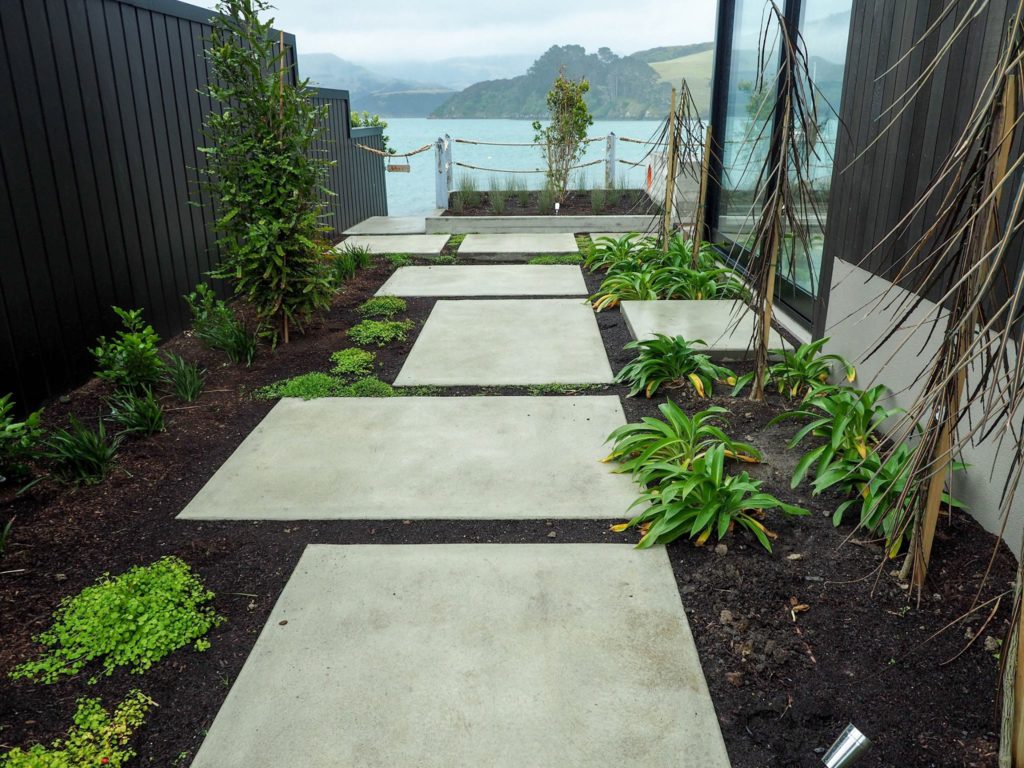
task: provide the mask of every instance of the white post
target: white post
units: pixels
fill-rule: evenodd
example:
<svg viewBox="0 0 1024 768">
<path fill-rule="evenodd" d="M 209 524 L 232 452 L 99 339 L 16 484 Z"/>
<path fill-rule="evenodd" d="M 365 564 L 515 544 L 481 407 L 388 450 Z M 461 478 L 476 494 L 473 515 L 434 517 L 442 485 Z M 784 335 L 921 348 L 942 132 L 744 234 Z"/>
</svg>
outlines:
<svg viewBox="0 0 1024 768">
<path fill-rule="evenodd" d="M 449 201 L 448 188 L 447 148 L 444 139 L 439 137 L 435 144 L 435 161 L 436 165 L 435 180 L 435 207 L 445 210 L 448 208 Z"/>
<path fill-rule="evenodd" d="M 448 195 L 453 191 L 454 187 L 453 179 L 454 175 L 454 166 L 452 154 L 452 147 L 453 143 L 449 134 L 445 134 L 444 138 L 446 153 L 446 187 Z"/>
<path fill-rule="evenodd" d="M 617 161 L 616 154 L 617 141 L 615 132 L 610 132 L 607 137 L 606 142 L 605 175 L 605 189 L 613 189 L 616 185 L 616 165 Z"/>
</svg>

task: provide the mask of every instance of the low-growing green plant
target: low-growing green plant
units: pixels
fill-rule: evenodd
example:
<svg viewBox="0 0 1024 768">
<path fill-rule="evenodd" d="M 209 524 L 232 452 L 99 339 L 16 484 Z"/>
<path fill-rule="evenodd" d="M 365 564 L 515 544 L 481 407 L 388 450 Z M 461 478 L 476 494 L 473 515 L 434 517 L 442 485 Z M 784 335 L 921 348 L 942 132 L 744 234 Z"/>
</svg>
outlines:
<svg viewBox="0 0 1024 768">
<path fill-rule="evenodd" d="M 813 342 L 800 345 L 796 350 L 777 349 L 772 351 L 773 356 L 782 357 L 781 361 L 769 367 L 766 372 L 766 386 L 772 385 L 776 387 L 779 393 L 793 399 L 806 396 L 811 390 L 828 382 L 835 365 L 839 365 L 843 370 L 846 380 L 851 383 L 856 380 L 856 370 L 850 362 L 838 354 L 822 354 L 822 349 L 829 339 L 823 337 Z M 753 381 L 753 372 L 738 379 L 733 395 L 737 395 Z"/>
<path fill-rule="evenodd" d="M 545 184 L 537 194 L 537 202 L 538 210 L 541 215 L 551 215 L 555 214 L 554 205 L 558 197 L 558 192 L 549 184 Z"/>
<path fill-rule="evenodd" d="M 372 373 L 376 357 L 375 353 L 358 348 L 347 348 L 333 353 L 330 358 L 333 363 L 332 373 L 341 378 L 349 378 L 366 376 Z"/>
<path fill-rule="evenodd" d="M 702 242 L 695 263 L 693 257 L 693 241 L 677 233 L 670 238 L 664 263 L 705 271 L 720 268 L 719 260 L 714 248 L 709 242 Z"/>
<path fill-rule="evenodd" d="M 492 176 L 490 180 L 490 188 L 488 192 L 488 199 L 491 209 L 495 214 L 500 215 L 506 213 L 508 194 L 499 178 Z"/>
<path fill-rule="evenodd" d="M 460 214 L 464 212 L 465 208 L 465 200 L 460 192 L 456 191 L 449 194 L 449 208 L 453 213 Z"/>
<path fill-rule="evenodd" d="M 15 404 L 9 392 L 0 398 L 0 484 L 12 480 L 21 479 L 29 475 L 28 462 L 35 458 L 44 434 L 41 424 L 41 410 L 30 413 L 23 421 L 16 419 L 14 415 Z"/>
<path fill-rule="evenodd" d="M 606 270 L 612 267 L 628 264 L 631 268 L 638 265 L 637 257 L 642 253 L 652 248 L 652 240 L 637 233 L 629 233 L 617 239 L 607 236 L 597 238 L 593 240 L 593 248 L 585 263 L 588 269 L 595 270 Z"/>
<path fill-rule="evenodd" d="M 638 350 L 637 357 L 625 365 L 616 377 L 616 381 L 630 385 L 629 397 L 643 392 L 648 399 L 662 387 L 678 388 L 688 381 L 698 396 L 703 398 L 712 392 L 714 381 L 735 384 L 735 374 L 727 368 L 713 363 L 708 355 L 694 350 L 694 344 L 707 345 L 701 340 L 688 341 L 681 336 L 672 337 L 657 333 L 654 338 L 639 340 L 627 343 L 624 348 L 630 350 Z"/>
<path fill-rule="evenodd" d="M 707 270 L 694 270 L 686 267 L 670 266 L 659 266 L 652 264 L 629 270 L 611 267 L 596 294 L 590 298 L 597 311 L 616 306 L 623 300 L 642 300 L 673 299 L 688 300 L 733 299 L 744 300 L 750 295 L 747 287 L 733 270 L 726 268 Z"/>
<path fill-rule="evenodd" d="M 384 295 L 382 296 L 374 296 L 366 301 L 357 308 L 357 312 L 362 316 L 368 318 L 377 318 L 390 319 L 407 309 L 407 303 L 404 299 L 394 296 Z"/>
<path fill-rule="evenodd" d="M 530 396 L 559 395 L 577 394 L 582 392 L 591 391 L 600 388 L 602 385 L 594 384 L 577 384 L 547 383 L 549 384 L 531 385 L 527 387 L 527 392 Z"/>
<path fill-rule="evenodd" d="M 334 376 L 321 372 L 311 372 L 276 382 L 258 389 L 253 394 L 253 398 L 268 400 L 283 398 L 295 398 L 305 400 L 343 396 L 346 385 L 344 381 Z"/>
<path fill-rule="evenodd" d="M 405 267 L 412 264 L 412 257 L 406 253 L 390 253 L 385 255 L 385 259 L 392 267 L 397 268 Z"/>
<path fill-rule="evenodd" d="M 164 375 L 165 384 L 178 399 L 187 402 L 194 402 L 202 392 L 204 385 L 205 370 L 201 369 L 197 363 L 191 362 L 176 354 L 172 353 L 165 356 L 166 367 Z"/>
<path fill-rule="evenodd" d="M 600 311 L 618 306 L 621 301 L 628 300 L 640 301 L 664 298 L 660 293 L 655 271 L 651 270 L 610 274 L 602 282 L 597 292 L 589 298 L 595 311 Z"/>
<path fill-rule="evenodd" d="M 812 390 L 800 409 L 781 414 L 768 423 L 773 424 L 790 419 L 804 419 L 808 421 L 789 442 L 789 448 L 793 449 L 810 436 L 821 439 L 821 443 L 807 451 L 797 463 L 790 485 L 795 489 L 813 466 L 815 477 L 825 474 L 834 461 L 850 457 L 863 461 L 879 442 L 882 425 L 888 419 L 903 412 L 900 408 L 885 408 L 881 403 L 890 393 L 883 384 L 864 391 L 849 387 L 820 386 Z"/>
<path fill-rule="evenodd" d="M 479 207 L 481 203 L 481 194 L 478 187 L 476 178 L 471 173 L 462 173 L 458 179 L 459 195 L 467 207 Z"/>
<path fill-rule="evenodd" d="M 838 505 L 833 515 L 833 525 L 840 525 L 846 512 L 859 506 L 858 526 L 874 534 L 885 536 L 889 558 L 897 557 L 910 531 L 899 529 L 900 522 L 909 519 L 914 495 L 907 487 L 911 474 L 911 464 L 915 450 L 903 442 L 883 462 L 878 451 L 872 450 L 862 459 L 855 454 L 839 457 L 821 474 L 816 477 L 813 484 L 814 496 L 833 487 L 840 487 L 853 496 Z M 944 491 L 941 498 L 943 503 L 952 508 L 965 508 L 964 504 Z M 952 462 L 951 472 L 963 471 L 967 466 L 961 462 Z"/>
<path fill-rule="evenodd" d="M 600 214 L 608 207 L 609 201 L 608 192 L 604 189 L 596 187 L 590 192 L 590 200 L 592 213 L 596 215 Z"/>
<path fill-rule="evenodd" d="M 330 260 L 334 286 L 339 286 L 354 277 L 358 270 L 368 268 L 373 262 L 373 252 L 365 246 L 343 244 L 331 252 Z"/>
<path fill-rule="evenodd" d="M 678 469 L 673 476 L 665 477 L 657 487 L 645 491 L 632 506 L 644 506 L 640 513 L 627 523 L 612 527 L 616 532 L 639 526 L 644 532 L 637 548 L 647 548 L 659 543 L 667 544 L 685 535 L 703 545 L 713 533 L 720 541 L 737 525 L 750 531 L 766 550 L 771 551 L 771 539 L 777 536 L 761 522 L 768 511 L 777 509 L 787 516 L 807 515 L 806 510 L 783 502 L 771 495 L 761 491 L 761 482 L 750 478 L 746 471 L 732 476 L 725 473 L 725 446 L 717 445 L 695 459 L 689 469 Z"/>
<path fill-rule="evenodd" d="M 515 195 L 518 205 L 522 208 L 529 206 L 529 191 L 525 180 L 517 178 L 509 177 L 509 191 Z"/>
<path fill-rule="evenodd" d="M 641 422 L 623 425 L 612 432 L 608 439 L 614 446 L 603 462 L 615 461 L 619 463 L 618 471 L 631 473 L 635 481 L 644 486 L 659 482 L 667 475 L 673 475 L 680 470 L 689 469 L 693 462 L 715 447 L 723 446 L 725 458 L 754 464 L 761 460 L 760 453 L 754 446 L 729 438 L 720 425 L 728 410 L 715 406 L 689 416 L 674 402 L 670 400 L 658 406 L 663 418 L 643 417 Z"/>
<path fill-rule="evenodd" d="M 127 668 L 132 674 L 141 674 L 173 652 L 190 643 L 200 652 L 208 648 L 207 633 L 223 621 L 210 604 L 214 598 L 185 562 L 175 557 L 165 557 L 148 566 L 137 566 L 113 578 L 106 573 L 93 585 L 62 601 L 54 615 L 52 625 L 34 639 L 47 648 L 39 658 L 17 666 L 10 674 L 12 679 L 25 679 L 48 684 L 83 671 L 93 662 L 98 662 L 107 677 L 119 668 Z"/>
<path fill-rule="evenodd" d="M 206 283 L 199 283 L 193 292 L 184 297 L 190 309 L 193 320 L 193 335 L 211 348 L 225 352 L 231 362 L 248 366 L 252 364 L 257 351 L 259 331 L 250 331 L 241 319 L 227 303 L 217 297 L 213 290 Z"/>
<path fill-rule="evenodd" d="M 158 353 L 157 347 L 160 340 L 154 329 L 142 317 L 143 309 L 125 310 L 115 306 L 113 310 L 121 319 L 124 327 L 112 340 L 100 336 L 96 347 L 91 350 L 98 367 L 95 375 L 109 381 L 119 388 L 135 388 L 158 383 L 163 370 L 163 362 Z"/>
<path fill-rule="evenodd" d="M 156 703 L 138 690 L 132 690 L 110 713 L 104 708 L 99 698 L 82 698 L 78 700 L 72 726 L 65 737 L 53 741 L 49 747 L 37 744 L 25 750 L 16 747 L 0 755 L 0 767 L 9 768 L 121 768 L 135 756 L 135 751 L 129 747 L 135 731 L 142 726 L 151 707 Z"/>
<path fill-rule="evenodd" d="M 433 261 L 434 265 L 452 265 L 457 263 L 457 259 L 456 255 L 449 253 L 443 253 L 436 256 Z"/>
<path fill-rule="evenodd" d="M 392 342 L 402 342 L 406 340 L 408 333 L 414 328 L 414 324 L 411 320 L 399 321 L 387 321 L 365 320 L 347 330 L 347 337 L 358 345 L 375 345 L 379 347 L 383 347 Z"/>
<path fill-rule="evenodd" d="M 451 235 L 445 245 L 444 250 L 454 253 L 456 253 L 464 241 L 466 236 L 465 234 L 454 234 L 456 235 Z"/>
<path fill-rule="evenodd" d="M 120 434 L 108 440 L 104 423 L 99 421 L 96 430 L 89 429 L 71 415 L 68 429 L 58 429 L 52 432 L 46 441 L 43 455 L 54 462 L 57 476 L 65 482 L 87 485 L 93 485 L 102 482 L 108 474 L 121 442 Z"/>
<path fill-rule="evenodd" d="M 397 393 L 391 385 L 374 377 L 367 377 L 358 380 L 347 386 L 341 396 L 350 397 L 389 397 L 396 396 Z"/>
<path fill-rule="evenodd" d="M 581 254 L 549 254 L 532 257 L 527 263 L 531 265 L 576 265 L 581 264 L 583 258 Z"/>
<path fill-rule="evenodd" d="M 150 388 L 146 387 L 139 392 L 128 390 L 119 390 L 109 398 L 108 403 L 111 410 L 111 419 L 121 427 L 121 432 L 127 434 L 152 435 L 165 430 L 163 407 Z"/>
</svg>

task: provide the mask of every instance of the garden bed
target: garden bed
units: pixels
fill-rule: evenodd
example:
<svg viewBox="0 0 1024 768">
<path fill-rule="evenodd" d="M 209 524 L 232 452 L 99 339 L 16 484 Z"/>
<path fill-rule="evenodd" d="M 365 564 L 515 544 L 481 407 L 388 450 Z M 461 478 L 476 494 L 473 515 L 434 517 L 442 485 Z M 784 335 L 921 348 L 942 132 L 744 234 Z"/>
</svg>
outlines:
<svg viewBox="0 0 1024 768">
<path fill-rule="evenodd" d="M 250 369 L 230 364 L 186 334 L 164 346 L 208 368 L 206 391 L 187 407 L 168 402 L 166 433 L 124 443 L 111 478 L 96 487 L 72 489 L 44 479 L 19 498 L 6 488 L 0 501 L 16 519 L 7 555 L 0 565 L 0 608 L 3 630 L 0 663 L 0 745 L 26 745 L 59 737 L 70 723 L 77 697 L 99 695 L 109 704 L 139 686 L 159 704 L 137 738 L 137 765 L 188 766 L 305 546 L 310 543 L 561 542 L 636 541 L 635 533 L 611 534 L 606 521 L 194 522 L 174 518 L 273 405 L 250 397 L 252 390 L 287 376 L 330 368 L 329 353 L 349 345 L 344 332 L 360 319 L 355 310 L 393 271 L 382 262 L 350 280 L 324 321 L 272 354 L 264 349 Z M 851 721 L 877 744 L 860 766 L 996 766 L 998 663 L 992 641 L 1006 631 L 1008 598 L 976 642 L 963 649 L 988 616 L 988 607 L 930 641 L 930 637 L 970 609 L 995 540 L 964 514 L 940 526 L 927 588 L 919 607 L 882 564 L 879 544 L 861 541 L 851 527 L 833 528 L 829 517 L 838 499 L 789 490 L 789 477 L 798 454 L 785 448 L 794 426 L 765 426 L 786 405 L 776 397 L 761 406 L 717 392 L 711 400 L 700 400 L 688 388 L 670 393 L 688 413 L 717 403 L 730 409 L 731 435 L 754 442 L 765 454 L 766 463 L 749 468 L 780 499 L 810 508 L 811 516 L 770 522 L 779 537 L 769 555 L 747 533 L 732 534 L 721 548 L 677 542 L 667 547 L 734 767 L 819 765 L 820 751 Z M 35 653 L 32 636 L 43 630 L 61 598 L 78 592 L 105 571 L 114 574 L 169 554 L 184 558 L 216 594 L 215 607 L 228 621 L 211 632 L 209 651 L 179 650 L 141 677 L 119 672 L 90 686 L 84 674 L 50 686 L 10 682 L 5 673 Z M 46 424 L 62 427 L 69 412 L 94 422 L 108 386 L 94 380 L 46 410 Z M 378 350 L 379 377 L 393 382 L 434 301 L 410 298 L 406 315 L 416 326 L 408 341 Z M 629 360 L 627 326 L 617 309 L 597 315 L 613 371 Z M 662 399 L 625 398 L 625 386 L 591 387 L 580 394 L 620 394 L 629 420 L 655 414 Z M 1013 558 L 1002 546 L 980 603 L 1006 589 L 1015 572 Z M 459 387 L 437 392 L 447 395 L 479 394 L 481 388 Z M 526 394 L 526 388 L 487 388 L 490 394 Z M 609 723 L 609 727 L 640 729 L 643 723 Z M 793 598 L 810 609 L 791 614 Z M 597 290 L 598 276 L 586 275 L 590 291 Z"/>
<path fill-rule="evenodd" d="M 587 190 L 570 191 L 566 200 L 560 205 L 559 215 L 619 215 L 655 213 L 660 208 L 640 189 L 624 189 L 620 190 L 597 190 L 598 200 L 594 200 L 595 191 Z M 457 191 L 450 193 L 449 208 L 441 215 L 446 216 L 497 216 L 554 215 L 552 203 L 542 200 L 542 192 L 528 191 L 525 203 L 514 193 L 502 193 L 503 204 L 496 207 L 488 192 L 476 192 L 469 195 Z"/>
</svg>

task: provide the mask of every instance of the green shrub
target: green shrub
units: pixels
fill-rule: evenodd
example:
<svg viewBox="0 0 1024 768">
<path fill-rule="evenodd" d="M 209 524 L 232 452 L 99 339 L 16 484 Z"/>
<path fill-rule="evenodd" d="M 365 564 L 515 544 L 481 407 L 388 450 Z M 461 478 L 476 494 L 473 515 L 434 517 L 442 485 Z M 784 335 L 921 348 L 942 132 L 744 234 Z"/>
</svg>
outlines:
<svg viewBox="0 0 1024 768">
<path fill-rule="evenodd" d="M 702 545 L 714 533 L 718 539 L 723 539 L 734 525 L 747 528 L 767 550 L 771 551 L 770 539 L 776 536 L 760 521 L 766 512 L 777 509 L 787 516 L 807 515 L 806 510 L 782 502 L 775 497 L 761 491 L 761 481 L 751 479 L 745 471 L 733 476 L 725 474 L 725 446 L 717 445 L 695 459 L 689 469 L 678 469 L 671 475 L 663 478 L 658 486 L 644 492 L 632 506 L 643 506 L 643 511 L 627 523 L 613 527 L 617 532 L 638 525 L 647 529 L 637 546 L 641 549 L 660 543 L 667 544 L 685 535 Z"/>
<path fill-rule="evenodd" d="M 366 377 L 356 381 L 347 387 L 343 396 L 352 397 L 391 397 L 396 395 L 394 388 L 389 384 L 374 377 Z"/>
<path fill-rule="evenodd" d="M 137 566 L 114 578 L 105 574 L 93 585 L 62 601 L 54 615 L 52 626 L 34 639 L 47 649 L 39 659 L 19 665 L 10 674 L 11 678 L 52 684 L 62 677 L 78 674 L 94 661 L 101 662 L 104 675 L 111 675 L 116 669 L 126 667 L 131 673 L 140 674 L 173 652 L 191 643 L 201 652 L 210 646 L 204 636 L 223 621 L 209 604 L 215 595 L 205 588 L 186 563 L 175 557 L 165 557 L 148 566 Z"/>
<path fill-rule="evenodd" d="M 104 423 L 100 420 L 95 431 L 90 429 L 71 416 L 69 420 L 69 428 L 55 430 L 46 441 L 43 455 L 54 462 L 57 476 L 65 482 L 92 485 L 100 483 L 106 478 L 121 442 L 121 436 L 116 436 L 108 441 Z"/>
<path fill-rule="evenodd" d="M 403 253 L 391 253 L 385 255 L 385 258 L 390 265 L 395 268 L 399 268 L 408 266 L 412 264 L 412 258 L 409 254 Z"/>
<path fill-rule="evenodd" d="M 210 145 L 203 148 L 207 184 L 217 205 L 216 229 L 222 258 L 212 275 L 232 282 L 235 293 L 250 302 L 262 324 L 279 321 L 286 341 L 291 323 L 300 326 L 313 314 L 328 308 L 334 290 L 323 240 L 326 205 L 322 193 L 331 161 L 316 147 L 322 139 L 328 106 L 315 104 L 313 89 L 293 71 L 294 64 L 278 51 L 278 35 L 272 31 L 272 20 L 262 21 L 259 16 L 270 7 L 266 0 L 219 0 L 209 41 L 204 50 L 211 75 L 204 92 L 215 104 L 206 114 L 204 126 Z"/>
<path fill-rule="evenodd" d="M 205 371 L 197 364 L 187 361 L 181 356 L 171 353 L 166 356 L 166 368 L 164 376 L 165 383 L 172 393 L 180 400 L 187 402 L 194 402 L 203 391 Z"/>
<path fill-rule="evenodd" d="M 280 381 L 260 388 L 255 391 L 253 396 L 257 399 L 269 400 L 283 398 L 295 398 L 305 400 L 343 396 L 345 385 L 341 379 L 321 372 L 311 372 Z"/>
<path fill-rule="evenodd" d="M 769 367 L 766 372 L 766 385 L 774 385 L 780 393 L 792 399 L 805 396 L 817 387 L 828 382 L 835 363 L 842 367 L 847 381 L 852 383 L 856 378 L 856 371 L 853 365 L 842 356 L 834 354 L 821 354 L 822 349 L 829 339 L 823 338 L 810 343 L 803 344 L 794 351 L 784 349 L 772 350 L 773 355 L 782 357 L 781 361 Z M 740 378 L 732 392 L 737 395 L 753 381 L 753 372 Z"/>
<path fill-rule="evenodd" d="M 116 392 L 108 400 L 112 420 L 122 428 L 122 433 L 148 435 L 164 431 L 164 414 L 162 406 L 149 387 L 145 387 L 140 394 L 126 389 Z"/>
<path fill-rule="evenodd" d="M 548 183 L 537 193 L 537 201 L 538 211 L 540 215 L 554 215 L 554 205 L 557 198 L 557 194 Z"/>
<path fill-rule="evenodd" d="M 7 481 L 26 477 L 29 473 L 27 463 L 37 456 L 39 446 L 44 434 L 41 424 L 41 410 L 29 414 L 24 421 L 17 421 L 13 414 L 15 405 L 11 394 L 6 394 L 0 398 L 0 484 Z"/>
<path fill-rule="evenodd" d="M 560 71 L 546 97 L 546 101 L 551 120 L 546 128 L 537 120 L 532 125 L 535 132 L 534 141 L 543 152 L 547 167 L 546 186 L 551 192 L 554 201 L 565 202 L 570 175 L 573 168 L 582 159 L 586 149 L 585 141 L 587 130 L 593 123 L 585 98 L 590 86 L 587 79 L 574 80 L 567 77 L 564 71 Z"/>
<path fill-rule="evenodd" d="M 255 357 L 258 344 L 258 331 L 250 332 L 244 323 L 224 301 L 218 298 L 210 287 L 203 282 L 196 286 L 195 291 L 184 297 L 193 317 L 193 335 L 209 347 L 226 353 L 230 361 L 237 364 L 243 363 L 247 366 L 251 365 Z"/>
<path fill-rule="evenodd" d="M 357 308 L 358 313 L 365 318 L 377 318 L 390 319 L 407 309 L 407 304 L 405 300 L 401 298 L 393 296 L 376 296 L 369 299 Z"/>
<path fill-rule="evenodd" d="M 753 446 L 727 437 L 720 424 L 728 410 L 715 406 L 689 416 L 674 402 L 670 400 L 658 406 L 664 420 L 646 416 L 640 422 L 623 425 L 612 432 L 608 439 L 613 445 L 612 452 L 603 460 L 620 462 L 619 471 L 631 473 L 635 481 L 644 486 L 658 482 L 679 470 L 689 469 L 695 460 L 717 446 L 723 446 L 725 458 L 754 464 L 761 460 L 761 453 Z"/>
<path fill-rule="evenodd" d="M 97 346 L 91 350 L 98 366 L 96 376 L 112 382 L 117 388 L 135 388 L 158 383 L 163 370 L 163 363 L 156 348 L 160 340 L 154 329 L 142 319 L 142 309 L 126 310 L 113 306 L 113 310 L 121 319 L 124 327 L 112 340 L 100 336 Z"/>
<path fill-rule="evenodd" d="M 347 331 L 348 338 L 355 343 L 363 346 L 373 344 L 379 347 L 383 347 L 392 342 L 402 342 L 406 340 L 408 333 L 414 328 L 414 324 L 411 320 L 399 321 L 386 321 L 364 320 Z"/>
<path fill-rule="evenodd" d="M 373 253 L 369 248 L 362 246 L 348 245 L 344 245 L 331 252 L 330 261 L 333 278 L 332 282 L 336 287 L 353 278 L 358 270 L 368 268 L 373 262 Z"/>
<path fill-rule="evenodd" d="M 550 254 L 548 255 L 542 255 L 531 258 L 527 263 L 533 265 L 579 265 L 583 261 L 581 254 Z"/>
<path fill-rule="evenodd" d="M 155 704 L 151 698 L 134 689 L 111 713 L 104 709 L 100 698 L 82 698 L 78 700 L 72 726 L 64 738 L 55 740 L 49 747 L 38 744 L 26 750 L 14 748 L 0 756 L 0 766 L 8 768 L 121 768 L 136 754 L 129 746 L 135 731 L 142 726 L 149 711 Z"/>
<path fill-rule="evenodd" d="M 333 375 L 343 378 L 359 377 L 371 374 L 376 357 L 375 353 L 357 348 L 348 348 L 332 353 L 331 360 L 334 364 L 332 371 Z"/>
<path fill-rule="evenodd" d="M 682 336 L 671 337 L 657 333 L 654 338 L 629 342 L 623 349 L 639 351 L 637 357 L 624 366 L 616 377 L 616 381 L 631 386 L 629 396 L 634 396 L 642 391 L 648 399 L 663 386 L 675 388 L 688 381 L 698 396 L 703 398 L 711 393 L 715 380 L 735 385 L 735 376 L 731 370 L 712 362 L 707 354 L 697 352 L 692 345 L 696 344 L 705 345 L 701 340 L 687 341 Z"/>
</svg>

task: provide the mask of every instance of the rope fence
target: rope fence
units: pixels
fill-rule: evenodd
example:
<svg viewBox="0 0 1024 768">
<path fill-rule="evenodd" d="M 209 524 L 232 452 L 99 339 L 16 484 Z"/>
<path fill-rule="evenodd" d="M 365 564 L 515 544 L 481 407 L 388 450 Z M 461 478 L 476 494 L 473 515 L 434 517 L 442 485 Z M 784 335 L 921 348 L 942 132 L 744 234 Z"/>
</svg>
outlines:
<svg viewBox="0 0 1024 768">
<path fill-rule="evenodd" d="M 360 149 L 385 158 L 407 158 L 429 150 L 433 148 L 434 144 L 427 144 L 415 150 L 405 153 L 392 153 L 386 152 L 364 145 L 356 144 Z"/>
<path fill-rule="evenodd" d="M 455 138 L 451 140 L 454 143 L 484 146 L 534 147 L 539 146 L 546 146 L 546 143 L 528 142 L 521 142 L 517 143 L 511 142 L 495 142 L 483 141 L 460 138 Z M 601 136 L 597 137 L 590 137 L 583 139 L 581 143 L 588 144 L 594 142 L 607 140 L 607 136 Z"/>
<path fill-rule="evenodd" d="M 497 173 L 546 174 L 548 169 L 503 169 L 482 167 L 464 163 L 457 161 L 453 161 L 452 165 L 472 170 Z M 570 167 L 566 170 L 576 170 L 604 163 L 605 159 L 600 159 Z"/>
<path fill-rule="evenodd" d="M 661 141 L 655 141 L 643 140 L 627 137 L 617 137 L 619 141 L 630 143 L 645 145 L 662 146 L 667 146 L 667 142 Z"/>
</svg>

